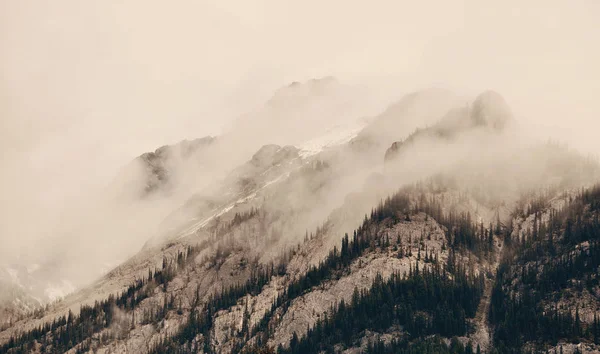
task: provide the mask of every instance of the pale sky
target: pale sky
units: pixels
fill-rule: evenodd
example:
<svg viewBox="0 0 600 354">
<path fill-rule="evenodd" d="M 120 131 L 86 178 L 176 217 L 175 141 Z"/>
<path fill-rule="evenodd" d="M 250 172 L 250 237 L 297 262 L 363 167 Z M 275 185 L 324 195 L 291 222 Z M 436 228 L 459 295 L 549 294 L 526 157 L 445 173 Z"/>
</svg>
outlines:
<svg viewBox="0 0 600 354">
<path fill-rule="evenodd" d="M 291 81 L 333 74 L 343 81 L 380 79 L 392 82 L 407 90 L 435 84 L 465 90 L 492 88 L 520 102 L 533 94 L 535 99 L 576 115 L 586 115 L 599 89 L 600 35 L 600 2 L 593 0 L 559 1 L 338 1 L 282 1 L 180 0 L 171 2 L 147 0 L 109 1 L 51 0 L 32 1 L 0 0 L 0 85 L 1 99 L 0 114 L 7 125 L 1 137 L 12 146 L 37 144 L 58 134 L 91 146 L 92 140 L 102 146 L 105 136 L 129 140 L 124 159 L 158 145 L 219 130 L 222 120 L 258 101 L 279 86 Z M 89 139 L 87 131 L 95 131 L 99 138 Z"/>
<path fill-rule="evenodd" d="M 239 114 L 262 103 L 280 85 L 333 74 L 342 82 L 368 84 L 385 94 L 400 98 L 405 92 L 436 85 L 471 94 L 490 88 L 503 94 L 525 126 L 541 138 L 551 136 L 589 153 L 599 154 L 600 32 L 600 0 L 467 1 L 241 0 L 101 0 L 0 0 L 0 146 L 3 160 L 0 180 L 1 210 L 4 226 L 27 215 L 34 220 L 58 203 L 86 188 L 106 183 L 121 166 L 140 153 L 187 138 L 219 133 L 224 124 Z M 0 241 L 11 236 L 18 225 L 0 229 Z"/>
</svg>

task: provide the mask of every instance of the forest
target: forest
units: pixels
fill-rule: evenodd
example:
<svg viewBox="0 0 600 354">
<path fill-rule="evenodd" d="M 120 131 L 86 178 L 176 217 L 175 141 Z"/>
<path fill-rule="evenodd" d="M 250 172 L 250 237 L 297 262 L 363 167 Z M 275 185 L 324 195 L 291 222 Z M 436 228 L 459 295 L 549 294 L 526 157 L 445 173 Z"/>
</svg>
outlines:
<svg viewBox="0 0 600 354">
<path fill-rule="evenodd" d="M 525 236 L 512 239 L 508 235 L 505 243 L 508 248 L 497 272 L 496 283 L 492 293 L 490 320 L 496 328 L 494 335 L 496 353 L 518 353 L 525 343 L 534 343 L 538 350 L 544 350 L 550 345 L 555 346 L 561 340 L 573 343 L 584 342 L 600 343 L 600 323 L 594 308 L 593 321 L 583 321 L 579 304 L 565 308 L 557 305 L 560 300 L 580 298 L 585 293 L 596 294 L 599 283 L 600 249 L 600 185 L 579 192 L 575 197 L 568 198 L 567 203 L 562 209 L 550 211 L 546 221 L 542 216 L 542 210 L 533 210 L 533 227 L 525 232 Z"/>
<path fill-rule="evenodd" d="M 398 223 L 409 222 L 419 212 L 438 221 L 445 233 L 444 247 L 449 249 L 449 256 L 445 265 L 438 262 L 438 255 L 420 246 L 416 256 L 425 262 L 421 270 L 418 263 L 406 274 L 396 274 L 386 280 L 378 276 L 369 290 L 355 291 L 350 303 L 341 302 L 331 308 L 327 317 L 322 319 L 301 338 L 295 336 L 288 348 L 270 348 L 283 353 L 305 353 L 331 350 L 337 345 L 348 347 L 356 344 L 363 332 L 370 331 L 384 333 L 395 328 L 402 328 L 402 337 L 388 344 L 373 341 L 370 352 L 414 352 L 415 348 L 436 348 L 445 344 L 431 340 L 430 335 L 449 337 L 465 335 L 470 329 L 468 319 L 474 316 L 483 292 L 484 275 L 475 276 L 455 257 L 458 252 L 470 252 L 481 258 L 490 257 L 494 253 L 493 236 L 501 231 L 499 224 L 486 226 L 474 222 L 469 213 L 444 212 L 439 198 L 426 186 L 404 188 L 381 202 L 352 234 L 343 236 L 339 247 L 334 247 L 321 262 L 293 281 L 273 301 L 271 308 L 255 326 L 249 325 L 249 313 L 245 310 L 242 328 L 234 347 L 233 352 L 254 352 L 263 350 L 272 333 L 274 312 L 278 309 L 285 313 L 293 300 L 328 280 L 335 280 L 347 273 L 351 263 L 367 252 L 377 252 L 394 245 L 400 257 L 409 257 L 413 254 L 410 246 L 404 247 L 378 231 Z M 127 319 L 125 325 L 120 324 L 123 336 L 136 325 L 133 309 L 159 287 L 165 293 L 168 284 L 206 244 L 179 253 L 175 260 L 164 259 L 161 270 L 150 270 L 147 278 L 138 280 L 118 296 L 113 296 L 92 306 L 82 306 L 79 315 L 70 314 L 17 336 L 0 348 L 0 353 L 14 353 L 27 352 L 36 345 L 46 348 L 47 352 L 63 352 L 71 348 L 83 353 L 92 348 L 94 341 L 106 342 L 120 335 L 106 329 L 114 325 L 116 316 L 123 323 L 123 313 Z M 173 336 L 165 337 L 150 348 L 150 353 L 191 353 L 202 350 L 206 353 L 212 352 L 210 336 L 214 318 L 218 312 L 237 304 L 246 294 L 257 295 L 273 276 L 286 275 L 286 261 L 293 256 L 293 250 L 286 250 L 277 263 L 253 264 L 251 274 L 245 282 L 227 287 L 203 299 L 197 294 L 185 322 Z M 137 323 L 159 323 L 172 311 L 183 313 L 174 296 L 165 294 L 163 306 L 150 311 L 145 310 Z M 472 347 L 454 344 L 442 350 L 451 353 L 475 352 Z M 234 218 L 229 227 L 253 217 L 258 211 L 253 210 Z M 227 257 L 227 251 L 220 250 L 220 257 Z M 253 346 L 245 346 L 251 338 Z M 324 234 L 322 229 L 315 237 Z"/>
</svg>

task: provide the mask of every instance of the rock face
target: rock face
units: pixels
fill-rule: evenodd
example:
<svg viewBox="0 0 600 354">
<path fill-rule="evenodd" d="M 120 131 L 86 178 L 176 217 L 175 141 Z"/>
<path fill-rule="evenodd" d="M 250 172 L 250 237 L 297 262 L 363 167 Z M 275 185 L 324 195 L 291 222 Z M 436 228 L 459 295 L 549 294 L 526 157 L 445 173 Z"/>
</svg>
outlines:
<svg viewBox="0 0 600 354">
<path fill-rule="evenodd" d="M 250 163 L 258 167 L 269 166 L 273 166 L 281 163 L 286 160 L 299 157 L 298 150 L 295 146 L 288 146 L 282 147 L 277 145 L 271 144 L 273 145 L 265 145 L 254 154 L 251 159 Z"/>
<path fill-rule="evenodd" d="M 189 163 L 193 163 L 193 159 L 198 157 L 202 150 L 214 143 L 216 138 L 209 136 L 190 141 L 184 140 L 174 145 L 161 147 L 152 152 L 148 152 L 141 155 L 137 159 L 141 164 L 145 172 L 144 193 L 149 194 L 167 186 L 170 181 L 170 176 L 174 173 L 173 169 L 178 165 L 174 161 L 179 161 L 184 164 Z"/>
<path fill-rule="evenodd" d="M 440 261 L 446 261 L 449 252 L 442 250 L 445 238 L 443 230 L 433 219 L 425 219 L 425 215 L 416 215 L 410 222 L 402 223 L 379 231 L 381 240 L 388 235 L 393 235 L 392 240 L 389 247 L 383 247 L 376 252 L 367 254 L 352 262 L 348 274 L 338 279 L 326 282 L 320 287 L 294 300 L 281 319 L 269 345 L 276 348 L 279 344 L 287 345 L 292 338 L 294 332 L 300 335 L 304 335 L 308 327 L 314 327 L 318 319 L 324 317 L 330 309 L 342 300 L 350 303 L 354 289 L 364 291 L 369 289 L 378 274 L 386 280 L 396 273 L 403 274 L 408 274 L 410 267 L 414 267 L 418 262 L 422 268 L 426 265 L 423 259 L 417 259 L 419 240 L 410 236 L 428 233 L 428 238 L 423 242 L 429 250 L 438 253 Z M 402 243 L 411 249 L 412 257 L 399 257 L 397 246 Z"/>
</svg>

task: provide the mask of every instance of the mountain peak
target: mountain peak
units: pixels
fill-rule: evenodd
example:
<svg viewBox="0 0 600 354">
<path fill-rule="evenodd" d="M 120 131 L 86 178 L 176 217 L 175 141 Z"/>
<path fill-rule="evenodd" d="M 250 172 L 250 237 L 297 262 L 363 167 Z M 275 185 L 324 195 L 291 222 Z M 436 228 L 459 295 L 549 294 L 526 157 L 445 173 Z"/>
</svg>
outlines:
<svg viewBox="0 0 600 354">
<path fill-rule="evenodd" d="M 296 81 L 291 82 L 287 87 L 288 88 L 297 88 L 303 86 L 303 85 L 322 86 L 330 85 L 339 84 L 339 81 L 333 76 L 323 76 L 325 77 L 317 78 L 313 78 L 303 83 Z"/>
<path fill-rule="evenodd" d="M 384 160 L 388 161 L 397 156 L 403 147 L 420 139 L 433 139 L 436 141 L 447 141 L 454 138 L 460 134 L 478 128 L 487 128 L 493 133 L 498 133 L 503 131 L 510 123 L 513 119 L 511 111 L 503 97 L 495 91 L 488 90 L 478 95 L 470 106 L 455 107 L 451 109 L 437 122 L 433 125 L 423 129 L 417 129 L 405 139 L 394 142 L 389 147 L 385 154 Z"/>
<path fill-rule="evenodd" d="M 398 100 L 390 105 L 380 114 L 372 119 L 370 123 L 363 129 L 359 133 L 352 141 L 353 146 L 358 149 L 362 149 L 366 146 L 379 146 L 382 150 L 387 148 L 394 142 L 403 139 L 416 129 L 423 126 L 428 126 L 437 122 L 450 110 L 465 103 L 460 97 L 456 96 L 453 92 L 439 88 L 429 88 L 427 89 L 411 92 L 403 96 Z"/>
<path fill-rule="evenodd" d="M 513 116 L 509 107 L 504 98 L 498 93 L 491 90 L 487 90 L 477 96 L 471 107 L 470 114 L 470 118 L 474 125 L 479 126 L 487 126 L 496 130 L 502 130 L 513 120 Z"/>
<path fill-rule="evenodd" d="M 309 97 L 314 95 L 318 96 L 329 92 L 333 92 L 342 85 L 334 76 L 326 76 L 324 77 L 310 79 L 304 82 L 294 81 L 287 85 L 277 90 L 273 96 L 268 102 L 269 105 L 285 104 L 288 98 Z"/>
</svg>

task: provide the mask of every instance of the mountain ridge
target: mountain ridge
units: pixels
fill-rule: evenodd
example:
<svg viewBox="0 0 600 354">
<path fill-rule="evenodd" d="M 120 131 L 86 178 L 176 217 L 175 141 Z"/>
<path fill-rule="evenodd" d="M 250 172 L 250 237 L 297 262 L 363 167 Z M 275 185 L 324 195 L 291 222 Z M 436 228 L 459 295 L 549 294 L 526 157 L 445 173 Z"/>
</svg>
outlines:
<svg viewBox="0 0 600 354">
<path fill-rule="evenodd" d="M 566 344 L 579 340 L 594 351 L 593 322 L 580 325 L 581 331 L 567 338 L 555 334 L 550 340 L 534 341 L 525 335 L 517 344 L 507 341 L 499 328 L 510 321 L 498 317 L 498 297 L 503 295 L 499 285 L 509 276 L 516 282 L 517 276 L 506 271 L 506 256 L 514 251 L 515 231 L 523 240 L 523 230 L 534 229 L 540 235 L 540 211 L 559 207 L 567 197 L 581 200 L 584 206 L 573 213 L 582 216 L 588 204 L 593 216 L 585 218 L 593 226 L 596 200 L 593 184 L 600 177 L 598 163 L 555 145 L 518 144 L 508 127 L 513 123 L 510 110 L 500 95 L 488 91 L 475 98 L 471 108 L 453 107 L 441 114 L 433 125 L 414 132 L 402 143 L 389 143 L 387 152 L 382 147 L 392 131 L 378 136 L 380 120 L 374 119 L 354 138 L 307 155 L 299 147 L 264 144 L 242 163 L 199 192 L 186 198 L 177 225 L 91 286 L 48 308 L 41 318 L 26 318 L 0 333 L 0 352 L 39 351 L 43 347 L 56 351 L 81 352 L 245 352 L 310 353 L 331 350 L 344 353 L 433 351 L 445 353 L 502 352 L 537 348 L 557 350 L 557 339 Z M 410 132 L 402 112 L 394 135 L 400 139 Z M 374 311 L 374 304 L 388 306 L 387 311 Z M 575 193 L 586 185 L 591 196 Z M 364 131 L 377 143 L 364 143 Z M 539 193 L 544 193 L 545 203 L 539 203 Z"/>
</svg>

